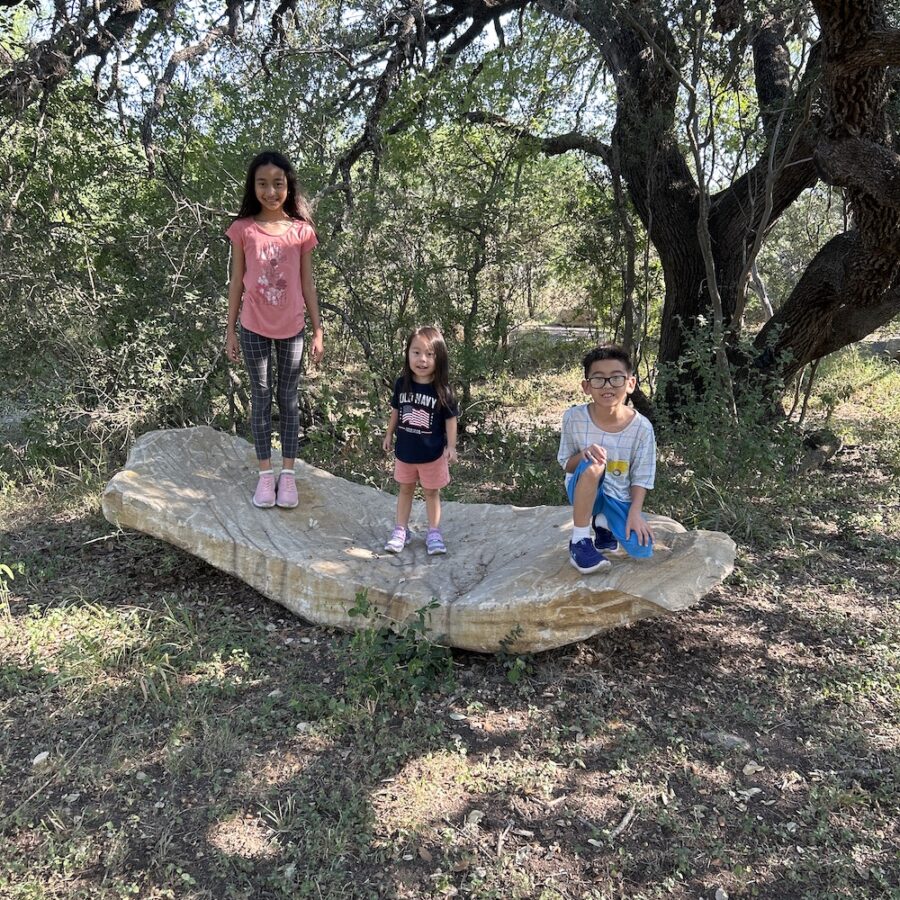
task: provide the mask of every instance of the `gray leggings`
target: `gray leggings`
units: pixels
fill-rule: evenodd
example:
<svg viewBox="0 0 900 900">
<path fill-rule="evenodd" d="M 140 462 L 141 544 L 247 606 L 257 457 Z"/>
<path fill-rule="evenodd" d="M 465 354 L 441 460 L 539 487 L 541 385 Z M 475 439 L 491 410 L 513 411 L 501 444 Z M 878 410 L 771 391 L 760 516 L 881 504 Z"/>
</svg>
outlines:
<svg viewBox="0 0 900 900">
<path fill-rule="evenodd" d="M 304 338 L 304 331 L 291 338 L 281 339 L 268 338 L 241 327 L 241 348 L 251 384 L 251 427 L 257 458 L 262 461 L 271 458 L 273 373 L 272 368 L 272 345 L 274 344 L 277 363 L 277 400 L 279 409 L 282 455 L 286 458 L 296 458 L 298 450 L 299 424 L 299 403 L 298 394 Z"/>
</svg>

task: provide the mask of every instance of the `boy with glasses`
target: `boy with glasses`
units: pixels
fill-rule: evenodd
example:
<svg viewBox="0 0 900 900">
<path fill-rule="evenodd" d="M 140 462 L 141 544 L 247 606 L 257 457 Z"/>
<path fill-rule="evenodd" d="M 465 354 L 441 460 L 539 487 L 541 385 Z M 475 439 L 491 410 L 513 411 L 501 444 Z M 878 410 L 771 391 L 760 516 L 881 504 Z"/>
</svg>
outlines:
<svg viewBox="0 0 900 900">
<path fill-rule="evenodd" d="M 652 555 L 652 533 L 641 511 L 647 493 L 654 485 L 656 462 L 655 438 L 652 423 L 625 402 L 637 385 L 629 355 L 618 346 L 601 346 L 592 350 L 584 357 L 582 389 L 592 402 L 570 408 L 563 417 L 558 461 L 566 472 L 565 483 L 568 498 L 573 507 L 573 528 L 569 551 L 571 564 L 583 574 L 610 566 L 602 551 L 614 551 L 619 543 L 631 557 L 644 558 Z"/>
</svg>

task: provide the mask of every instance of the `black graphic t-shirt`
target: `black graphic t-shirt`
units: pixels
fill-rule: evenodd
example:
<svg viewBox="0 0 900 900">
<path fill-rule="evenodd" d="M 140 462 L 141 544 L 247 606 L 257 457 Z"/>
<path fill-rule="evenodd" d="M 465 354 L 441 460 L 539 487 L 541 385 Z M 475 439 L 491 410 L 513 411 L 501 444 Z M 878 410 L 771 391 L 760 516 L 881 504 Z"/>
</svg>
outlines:
<svg viewBox="0 0 900 900">
<path fill-rule="evenodd" d="M 447 446 L 446 429 L 446 420 L 458 417 L 458 409 L 455 405 L 450 409 L 441 405 L 432 384 L 411 383 L 409 390 L 404 390 L 402 377 L 395 382 L 391 406 L 398 411 L 395 451 L 397 458 L 403 462 L 415 464 L 431 462 L 439 458 Z"/>
</svg>

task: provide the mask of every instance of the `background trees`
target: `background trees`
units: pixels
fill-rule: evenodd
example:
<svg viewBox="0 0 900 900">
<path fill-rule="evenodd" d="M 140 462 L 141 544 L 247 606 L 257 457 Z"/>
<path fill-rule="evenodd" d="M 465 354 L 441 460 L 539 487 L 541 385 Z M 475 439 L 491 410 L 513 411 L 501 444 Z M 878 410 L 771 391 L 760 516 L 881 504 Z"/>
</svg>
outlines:
<svg viewBox="0 0 900 900">
<path fill-rule="evenodd" d="M 126 409 L 159 422 L 212 417 L 242 398 L 218 359 L 218 343 L 227 249 L 220 233 L 236 201 L 245 160 L 260 145 L 279 145 L 298 160 L 302 180 L 319 199 L 320 279 L 326 312 L 379 384 L 395 368 L 398 337 L 415 319 L 438 320 L 453 338 L 465 397 L 474 378 L 502 367 L 511 334 L 527 320 L 575 319 L 636 346 L 650 376 L 657 365 L 680 367 L 682 381 L 698 383 L 686 357 L 710 322 L 722 380 L 738 380 L 737 403 L 760 376 L 780 385 L 809 363 L 887 323 L 898 312 L 893 81 L 890 68 L 899 50 L 890 10 L 882 2 L 838 3 L 541 2 L 400 4 L 187 3 L 126 0 L 39 8 L 13 2 L 2 12 L 5 36 L 0 49 L 0 160 L 4 173 L 0 209 L 7 329 L 3 339 L 8 378 L 30 367 L 36 378 L 65 385 L 75 420 Z M 683 392 L 657 396 L 674 404 Z"/>
</svg>

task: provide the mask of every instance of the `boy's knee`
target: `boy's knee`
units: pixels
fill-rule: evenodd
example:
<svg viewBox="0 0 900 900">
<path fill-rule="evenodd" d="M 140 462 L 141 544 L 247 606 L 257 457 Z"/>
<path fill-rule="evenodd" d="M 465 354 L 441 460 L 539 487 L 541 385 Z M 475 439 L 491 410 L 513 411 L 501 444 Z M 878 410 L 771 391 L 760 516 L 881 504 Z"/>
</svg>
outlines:
<svg viewBox="0 0 900 900">
<path fill-rule="evenodd" d="M 604 468 L 601 464 L 593 463 L 583 469 L 579 478 L 579 485 L 584 480 L 590 483 L 598 484 L 602 478 L 604 473 Z"/>
<path fill-rule="evenodd" d="M 427 498 L 431 498 L 439 496 L 440 490 L 438 489 L 429 489 L 423 488 L 423 495 Z"/>
</svg>

